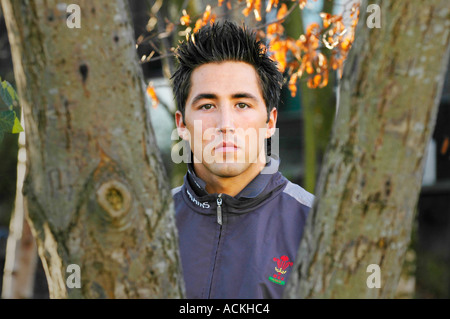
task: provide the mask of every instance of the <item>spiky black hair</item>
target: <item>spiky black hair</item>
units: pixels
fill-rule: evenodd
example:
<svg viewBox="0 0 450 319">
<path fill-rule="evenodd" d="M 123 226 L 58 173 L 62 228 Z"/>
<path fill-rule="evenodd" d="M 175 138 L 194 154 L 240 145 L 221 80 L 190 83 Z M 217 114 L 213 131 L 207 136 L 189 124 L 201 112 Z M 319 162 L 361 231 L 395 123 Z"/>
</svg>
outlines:
<svg viewBox="0 0 450 319">
<path fill-rule="evenodd" d="M 186 41 L 180 44 L 175 53 L 179 63 L 178 68 L 172 77 L 172 85 L 177 104 L 177 108 L 182 112 L 184 122 L 185 105 L 191 86 L 191 75 L 195 68 L 208 63 L 218 63 L 228 61 L 244 62 L 253 66 L 259 76 L 259 80 L 263 96 L 267 109 L 269 119 L 269 113 L 274 107 L 277 108 L 279 101 L 281 88 L 283 84 L 283 77 L 277 67 L 276 63 L 269 57 L 266 46 L 261 41 L 257 40 L 256 33 L 249 30 L 246 26 L 240 27 L 234 23 L 229 21 L 225 21 L 204 26 L 199 31 L 188 36 Z"/>
</svg>

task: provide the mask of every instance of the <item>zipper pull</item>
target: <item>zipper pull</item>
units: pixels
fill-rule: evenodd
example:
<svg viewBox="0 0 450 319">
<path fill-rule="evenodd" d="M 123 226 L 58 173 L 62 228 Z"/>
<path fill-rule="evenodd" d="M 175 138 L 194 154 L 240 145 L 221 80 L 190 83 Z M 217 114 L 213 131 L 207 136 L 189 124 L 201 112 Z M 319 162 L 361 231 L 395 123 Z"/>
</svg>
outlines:
<svg viewBox="0 0 450 319">
<path fill-rule="evenodd" d="M 222 197 L 221 199 L 222 194 L 219 194 L 217 200 L 217 223 L 220 225 L 222 225 Z"/>
</svg>

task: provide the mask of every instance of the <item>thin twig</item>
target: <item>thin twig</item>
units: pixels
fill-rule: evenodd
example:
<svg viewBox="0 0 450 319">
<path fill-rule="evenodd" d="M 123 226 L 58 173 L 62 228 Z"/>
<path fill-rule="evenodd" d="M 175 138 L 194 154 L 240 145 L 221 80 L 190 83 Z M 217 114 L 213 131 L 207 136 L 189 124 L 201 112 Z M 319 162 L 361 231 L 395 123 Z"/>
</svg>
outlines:
<svg viewBox="0 0 450 319">
<path fill-rule="evenodd" d="M 261 29 L 265 28 L 270 25 L 272 24 L 279 23 L 283 22 L 295 9 L 298 5 L 299 6 L 301 0 L 297 0 L 295 4 L 291 6 L 291 7 L 283 17 L 279 19 L 269 22 L 266 23 L 260 26 L 257 26 L 256 29 Z"/>
<path fill-rule="evenodd" d="M 167 53 L 163 55 L 158 56 L 154 58 L 149 59 L 151 60 L 140 61 L 140 64 L 149 63 L 147 62 L 152 62 L 164 59 L 164 58 L 176 56 L 175 55 L 172 51 L 171 53 Z"/>
</svg>

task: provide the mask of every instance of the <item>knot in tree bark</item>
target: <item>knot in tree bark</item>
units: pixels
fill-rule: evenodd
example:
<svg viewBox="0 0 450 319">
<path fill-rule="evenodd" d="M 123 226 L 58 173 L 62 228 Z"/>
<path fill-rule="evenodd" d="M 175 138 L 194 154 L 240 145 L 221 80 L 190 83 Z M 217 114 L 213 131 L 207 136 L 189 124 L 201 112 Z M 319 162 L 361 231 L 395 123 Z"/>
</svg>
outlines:
<svg viewBox="0 0 450 319">
<path fill-rule="evenodd" d="M 118 218 L 123 216 L 129 211 L 131 204 L 131 195 L 126 186 L 122 183 L 116 180 L 112 180 L 102 184 L 96 192 L 97 200 L 100 205 L 110 216 L 114 218 Z"/>
</svg>

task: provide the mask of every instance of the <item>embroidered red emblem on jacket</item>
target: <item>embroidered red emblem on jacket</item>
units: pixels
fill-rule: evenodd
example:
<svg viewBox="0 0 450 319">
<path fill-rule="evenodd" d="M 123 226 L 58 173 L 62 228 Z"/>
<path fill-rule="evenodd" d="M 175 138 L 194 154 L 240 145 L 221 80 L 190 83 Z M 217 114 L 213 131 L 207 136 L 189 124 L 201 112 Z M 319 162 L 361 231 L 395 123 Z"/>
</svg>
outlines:
<svg viewBox="0 0 450 319">
<path fill-rule="evenodd" d="M 289 266 L 293 266 L 293 262 L 289 262 L 289 257 L 284 255 L 279 258 L 273 258 L 273 261 L 277 263 L 277 265 L 275 268 L 276 273 L 272 276 L 268 278 L 271 281 L 277 284 L 284 285 L 285 285 L 284 276 L 286 274 L 287 270 L 286 270 Z"/>
</svg>

